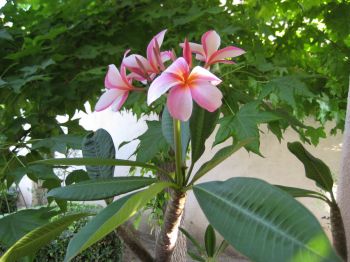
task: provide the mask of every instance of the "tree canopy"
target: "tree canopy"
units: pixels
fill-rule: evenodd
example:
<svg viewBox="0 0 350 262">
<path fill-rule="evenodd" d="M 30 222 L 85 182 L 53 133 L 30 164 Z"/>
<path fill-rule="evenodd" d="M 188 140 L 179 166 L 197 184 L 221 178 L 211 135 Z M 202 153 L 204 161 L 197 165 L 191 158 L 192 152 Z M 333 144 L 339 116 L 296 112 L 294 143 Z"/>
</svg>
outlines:
<svg viewBox="0 0 350 262">
<path fill-rule="evenodd" d="M 216 138 L 217 144 L 232 136 L 239 139 L 253 136 L 259 137 L 258 123 L 267 123 L 270 130 L 281 140 L 284 129 L 291 125 L 300 135 L 302 140 L 317 144 L 320 137 L 325 137 L 323 125 L 327 120 L 335 120 L 334 132 L 343 128 L 344 124 L 348 79 L 350 71 L 350 1 L 336 1 L 304 0 L 296 1 L 258 0 L 240 1 L 156 1 L 146 0 L 82 1 L 71 0 L 63 1 L 23 0 L 19 1 L 8 1 L 1 10 L 0 31 L 0 139 L 3 174 L 21 166 L 20 162 L 11 160 L 30 137 L 32 145 L 29 154 L 21 158 L 22 162 L 42 158 L 44 154 L 54 151 L 64 152 L 67 147 L 79 148 L 81 143 L 80 134 L 85 133 L 76 121 L 58 122 L 55 116 L 68 114 L 71 119 L 77 109 L 83 111 L 86 100 L 94 105 L 103 88 L 103 80 L 108 64 L 120 64 L 125 49 L 130 48 L 132 53 L 142 53 L 152 36 L 167 27 L 164 48 L 175 46 L 186 37 L 193 42 L 199 42 L 202 34 L 209 29 L 215 29 L 222 37 L 222 45 L 234 45 L 244 49 L 247 53 L 236 61 L 236 66 L 221 66 L 216 68 L 225 81 L 221 88 L 224 94 L 224 117 L 220 119 L 220 128 Z M 156 106 L 150 109 L 145 104 L 145 93 L 132 93 L 125 106 L 138 116 L 153 111 L 160 113 L 160 109 Z M 305 126 L 301 120 L 310 115 L 320 122 L 320 127 Z M 249 145 L 247 149 L 259 154 L 259 141 Z M 68 136 L 62 131 L 61 126 L 68 126 Z M 180 55 L 180 46 L 175 51 Z"/>
</svg>

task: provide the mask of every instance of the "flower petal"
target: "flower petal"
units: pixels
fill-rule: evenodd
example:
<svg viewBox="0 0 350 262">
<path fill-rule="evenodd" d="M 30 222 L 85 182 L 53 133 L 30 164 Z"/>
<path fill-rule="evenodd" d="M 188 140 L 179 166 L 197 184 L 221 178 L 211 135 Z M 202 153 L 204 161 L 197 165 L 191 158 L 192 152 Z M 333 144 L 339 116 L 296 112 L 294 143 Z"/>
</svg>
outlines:
<svg viewBox="0 0 350 262">
<path fill-rule="evenodd" d="M 189 70 L 189 67 L 186 61 L 183 57 L 179 57 L 163 72 L 166 73 L 170 73 L 181 77 L 185 74 L 188 74 Z"/>
<path fill-rule="evenodd" d="M 140 55 L 136 55 L 134 54 L 124 58 L 122 63 L 129 69 L 133 72 L 135 68 L 139 69 L 140 66 L 139 65 L 137 62 L 136 58 L 140 61 L 144 68 L 148 71 L 152 71 L 151 65 L 150 64 L 146 58 Z"/>
<path fill-rule="evenodd" d="M 157 64 L 156 57 L 154 53 L 154 49 L 158 46 L 159 47 L 161 46 L 164 38 L 164 36 L 167 30 L 163 30 L 155 36 L 154 36 L 150 42 L 147 47 L 147 58 L 154 70 L 158 71 L 157 66 Z M 157 44 L 159 45 L 156 45 L 155 41 L 157 41 Z"/>
<path fill-rule="evenodd" d="M 222 101 L 221 101 L 223 96 L 220 90 L 215 86 L 205 81 L 200 81 L 195 84 L 190 86 L 191 94 L 196 103 L 203 108 L 204 108 L 210 112 L 214 112 L 216 110 L 222 105 Z"/>
<path fill-rule="evenodd" d="M 95 111 L 100 111 L 104 110 L 110 106 L 118 97 L 123 95 L 125 92 L 124 90 L 116 89 L 107 89 L 105 93 L 103 94 L 102 95 L 99 100 L 95 106 Z"/>
<path fill-rule="evenodd" d="M 209 58 L 213 53 L 217 51 L 220 45 L 220 36 L 213 30 L 206 32 L 202 37 L 201 41 L 202 41 L 203 48 L 206 55 L 206 58 L 209 59 Z"/>
<path fill-rule="evenodd" d="M 124 82 L 118 70 L 114 64 L 110 64 L 108 68 L 108 71 L 105 78 L 105 87 L 108 89 L 118 88 L 121 89 L 129 89 L 128 84 Z"/>
<path fill-rule="evenodd" d="M 205 54 L 204 51 L 203 46 L 200 44 L 195 43 L 191 42 L 189 42 L 189 46 L 190 46 L 192 52 L 196 54 L 204 55 Z M 184 48 L 184 43 L 180 43 L 180 47 Z"/>
<path fill-rule="evenodd" d="M 212 64 L 220 60 L 224 60 L 225 59 L 239 56 L 245 53 L 245 51 L 244 50 L 237 47 L 231 46 L 229 46 L 219 50 L 213 54 L 210 58 L 208 63 Z"/>
<path fill-rule="evenodd" d="M 220 79 L 213 74 L 211 72 L 204 68 L 199 66 L 196 66 L 191 72 L 189 78 L 193 81 L 208 81 L 212 83 L 213 85 L 217 85 L 221 83 L 222 82 L 221 79 Z"/>
<path fill-rule="evenodd" d="M 113 102 L 111 107 L 112 111 L 116 112 L 119 111 L 122 106 L 125 102 L 128 96 L 129 92 L 127 91 L 125 92 L 124 93 L 124 94 L 117 97 L 114 102 Z"/>
<path fill-rule="evenodd" d="M 201 54 L 196 54 L 196 58 L 197 60 L 205 62 L 206 59 L 205 56 L 199 55 Z"/>
<path fill-rule="evenodd" d="M 185 59 L 190 68 L 192 67 L 192 52 L 188 41 L 186 37 L 184 44 L 183 51 L 183 56 Z"/>
<path fill-rule="evenodd" d="M 165 93 L 172 87 L 179 84 L 179 81 L 170 74 L 167 74 L 164 72 L 154 80 L 151 84 L 148 91 L 147 100 L 148 105 L 149 105 L 159 98 L 159 97 Z"/>
<path fill-rule="evenodd" d="M 191 93 L 190 88 L 186 87 L 178 86 L 170 90 L 167 102 L 168 109 L 170 114 L 173 118 L 178 119 L 182 121 L 186 121 L 190 118 L 192 111 L 193 105 Z"/>
</svg>

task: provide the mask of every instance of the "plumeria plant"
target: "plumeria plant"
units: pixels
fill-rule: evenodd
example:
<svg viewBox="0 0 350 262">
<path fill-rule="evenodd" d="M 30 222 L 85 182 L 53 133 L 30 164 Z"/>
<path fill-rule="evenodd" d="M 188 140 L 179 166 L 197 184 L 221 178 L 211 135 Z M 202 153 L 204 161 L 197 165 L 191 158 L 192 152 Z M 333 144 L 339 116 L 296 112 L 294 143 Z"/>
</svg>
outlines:
<svg viewBox="0 0 350 262">
<path fill-rule="evenodd" d="M 180 56 L 173 50 L 161 51 L 166 29 L 155 36 L 147 46 L 146 57 L 126 51 L 119 68 L 110 64 L 105 80 L 106 90 L 97 103 L 94 110 L 99 111 L 110 108 L 114 111 L 120 110 L 128 98 L 129 92 L 147 92 L 147 105 L 160 104 L 163 113 L 160 118 L 162 133 L 174 151 L 175 172 L 170 172 L 157 165 L 136 161 L 114 159 L 113 157 L 95 158 L 90 157 L 41 160 L 39 164 L 58 165 L 86 165 L 87 167 L 120 166 L 140 167 L 156 171 L 156 178 L 131 176 L 123 177 L 98 177 L 51 190 L 47 196 L 59 200 L 108 200 L 108 205 L 99 213 L 94 215 L 88 224 L 75 235 L 68 246 L 65 260 L 68 261 L 115 229 L 120 227 L 140 210 L 159 193 L 169 189 L 170 197 L 164 215 L 164 222 L 155 249 L 154 261 L 170 261 L 176 244 L 187 195 L 192 191 L 212 227 L 231 245 L 238 251 L 254 261 L 341 261 L 316 218 L 289 194 L 283 190 L 257 178 L 236 177 L 223 181 L 198 182 L 202 177 L 242 147 L 247 147 L 255 141 L 249 138 L 242 140 L 235 139 L 229 144 L 216 151 L 209 161 L 197 166 L 197 160 L 203 155 L 207 138 L 212 134 L 220 117 L 220 110 L 224 96 L 220 89 L 221 77 L 211 72 L 214 64 L 234 64 L 232 59 L 245 53 L 243 49 L 231 46 L 220 49 L 220 36 L 213 30 L 204 33 L 201 39 L 201 44 L 189 42 L 186 38 L 180 45 L 182 52 Z M 1 261 L 12 261 L 25 251 L 33 241 L 33 235 L 38 235 L 38 230 L 42 233 L 41 238 L 46 240 L 53 237 L 52 228 L 47 225 L 44 229 L 40 228 L 19 240 L 3 257 Z M 103 146 L 112 144 L 108 139 L 98 145 L 99 150 L 104 153 Z M 125 195 L 115 201 L 110 201 L 114 196 Z M 190 151 L 190 160 L 186 161 L 185 153 Z M 162 102 L 161 97 L 166 97 L 166 104 Z"/>
</svg>

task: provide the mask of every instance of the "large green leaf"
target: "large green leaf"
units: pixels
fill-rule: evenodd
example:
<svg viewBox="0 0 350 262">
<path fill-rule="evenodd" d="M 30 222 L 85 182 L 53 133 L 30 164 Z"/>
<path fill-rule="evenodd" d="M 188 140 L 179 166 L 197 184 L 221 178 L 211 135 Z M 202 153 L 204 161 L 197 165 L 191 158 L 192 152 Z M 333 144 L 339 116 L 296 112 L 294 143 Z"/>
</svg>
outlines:
<svg viewBox="0 0 350 262">
<path fill-rule="evenodd" d="M 161 126 L 163 135 L 168 143 L 172 148 L 174 150 L 175 150 L 174 137 L 174 132 L 173 119 L 170 114 L 166 105 L 164 108 L 161 121 Z M 185 122 L 181 121 L 181 135 L 182 153 L 182 157 L 184 161 L 186 158 L 186 154 L 188 145 L 190 138 L 190 132 L 189 121 Z"/>
<path fill-rule="evenodd" d="M 60 199 L 76 201 L 102 200 L 136 190 L 149 185 L 155 182 L 156 180 L 152 178 L 142 177 L 116 177 L 112 178 L 104 178 L 89 180 L 62 187 L 55 188 L 48 192 L 48 197 L 52 197 Z"/>
<path fill-rule="evenodd" d="M 298 262 L 324 261 L 335 262 L 340 260 L 335 253 L 329 241 L 317 219 L 302 205 L 288 194 L 277 188 L 259 179 L 238 177 L 223 181 L 208 182 L 194 186 L 194 193 L 202 209 L 212 226 L 233 246 L 240 252 L 254 261 L 271 262 L 289 261 Z"/>
<path fill-rule="evenodd" d="M 314 180 L 319 187 L 328 192 L 332 191 L 333 183 L 333 179 L 329 167 L 321 160 L 315 157 L 308 152 L 303 146 L 300 142 L 292 142 L 287 145 L 290 152 L 291 152 L 304 164 L 305 172 L 306 176 L 310 179 Z"/>
<path fill-rule="evenodd" d="M 65 184 L 68 185 L 75 183 L 77 183 L 88 180 L 90 179 L 86 171 L 79 169 L 81 170 L 75 170 L 70 173 L 65 179 Z"/>
<path fill-rule="evenodd" d="M 102 158 L 111 159 L 115 158 L 115 148 L 113 140 L 110 134 L 106 130 L 102 129 L 99 129 L 95 132 L 91 132 L 84 137 L 82 149 L 83 157 L 88 158 Z M 103 165 L 97 166 L 87 165 L 86 167 L 88 174 L 91 178 L 106 178 L 113 177 L 114 173 L 114 166 Z"/>
<path fill-rule="evenodd" d="M 205 149 L 205 142 L 214 130 L 218 120 L 220 113 L 219 109 L 214 112 L 209 112 L 202 108 L 195 104 L 192 115 L 190 119 L 191 144 L 191 152 L 192 158 L 191 160 L 193 164 L 198 160 L 203 153 Z"/>
<path fill-rule="evenodd" d="M 24 235 L 36 228 L 39 227 L 48 222 L 51 217 L 57 214 L 57 212 L 53 212 L 51 208 L 44 207 L 39 209 L 30 209 L 22 210 L 12 214 L 4 216 L 0 219 L 0 243 L 5 246 L 8 247 L 15 243 L 19 239 Z"/>
<path fill-rule="evenodd" d="M 251 139 L 246 139 L 248 140 L 237 142 L 239 143 L 233 143 L 235 144 L 223 148 L 218 151 L 212 158 L 212 159 L 204 163 L 199 169 L 194 176 L 190 184 L 192 184 L 218 165 L 244 146 L 251 142 Z"/>
<path fill-rule="evenodd" d="M 87 165 L 94 166 L 106 165 L 113 166 L 125 166 L 142 167 L 152 169 L 159 169 L 157 166 L 146 164 L 142 162 L 125 160 L 121 159 L 111 159 L 91 158 L 51 158 L 53 159 L 49 159 L 41 160 L 29 163 L 30 164 L 42 164 L 60 166 L 70 166 L 74 165 L 79 166 L 83 166 Z"/>
<path fill-rule="evenodd" d="M 65 216 L 54 221 L 50 223 L 44 225 L 31 231 L 25 235 L 6 251 L 6 253 L 0 258 L 0 262 L 8 262 L 15 261 L 22 257 L 33 255 L 39 249 L 44 246 L 59 235 L 59 234 L 75 221 L 79 219 L 90 215 L 86 213 L 79 213 Z"/>
<path fill-rule="evenodd" d="M 137 149 L 137 154 L 136 161 L 147 162 L 151 160 L 158 154 L 161 152 L 168 152 L 169 147 L 167 142 L 164 136 L 163 136 L 161 124 L 159 121 L 146 121 L 148 128 L 145 133 L 138 137 L 140 143 Z"/>
<path fill-rule="evenodd" d="M 152 185 L 147 189 L 134 194 L 126 196 L 114 202 L 106 207 L 98 214 L 84 227 L 73 237 L 68 246 L 65 261 L 69 261 L 82 251 L 98 241 L 111 232 L 126 221 L 131 217 L 136 214 L 136 212 L 146 205 L 149 201 L 166 188 L 175 185 L 167 182 L 160 182 Z"/>
<path fill-rule="evenodd" d="M 272 121 L 278 120 L 282 117 L 272 112 L 264 111 L 259 110 L 259 102 L 252 102 L 244 105 L 240 109 L 234 116 L 228 116 L 223 118 L 219 120 L 220 127 L 216 135 L 214 144 L 219 144 L 227 139 L 232 136 L 236 139 L 241 141 L 250 138 L 257 138 L 251 142 L 245 146 L 247 150 L 251 151 L 255 153 L 260 154 L 259 147 L 259 133 L 258 124 L 265 123 Z"/>
</svg>

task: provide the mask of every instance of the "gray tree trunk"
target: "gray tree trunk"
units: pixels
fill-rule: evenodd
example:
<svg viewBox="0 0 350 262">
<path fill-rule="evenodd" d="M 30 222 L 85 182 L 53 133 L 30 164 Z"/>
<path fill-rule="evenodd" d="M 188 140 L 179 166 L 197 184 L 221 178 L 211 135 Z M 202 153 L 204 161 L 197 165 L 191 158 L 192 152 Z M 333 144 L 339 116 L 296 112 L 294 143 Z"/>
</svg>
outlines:
<svg viewBox="0 0 350 262">
<path fill-rule="evenodd" d="M 338 188 L 337 197 L 341 211 L 344 223 L 346 233 L 347 245 L 347 250 L 350 255 L 350 92 L 348 91 L 347 109 L 344 135 L 342 149 L 342 158 L 341 165 L 340 174 L 338 182 Z M 349 90 L 350 88 L 350 82 L 349 84 Z"/>
<path fill-rule="evenodd" d="M 33 181 L 32 184 L 32 206 L 36 206 L 45 205 L 47 204 L 47 200 L 46 195 L 47 191 L 46 189 L 42 187 L 42 181 L 38 181 L 38 183 L 37 183 Z"/>
</svg>

